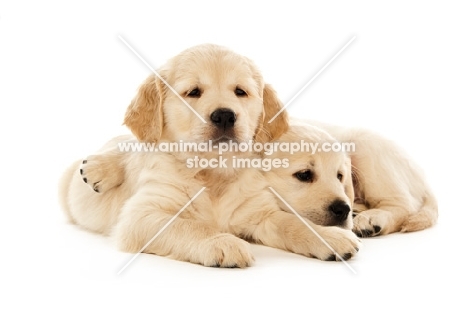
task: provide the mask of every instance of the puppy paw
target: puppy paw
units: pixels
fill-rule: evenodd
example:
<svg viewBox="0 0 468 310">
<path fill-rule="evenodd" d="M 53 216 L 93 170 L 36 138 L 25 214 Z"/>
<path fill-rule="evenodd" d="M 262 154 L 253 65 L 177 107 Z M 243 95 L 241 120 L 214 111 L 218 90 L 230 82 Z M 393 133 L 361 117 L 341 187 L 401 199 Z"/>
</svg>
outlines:
<svg viewBox="0 0 468 310">
<path fill-rule="evenodd" d="M 81 165 L 79 169 L 81 176 L 84 182 L 90 186 L 95 192 L 99 193 L 103 193 L 114 187 L 120 185 L 123 181 L 123 173 L 122 168 L 118 165 L 112 164 L 112 162 L 107 159 L 106 156 L 100 155 L 92 155 L 83 160 Z"/>
<path fill-rule="evenodd" d="M 371 237 L 383 234 L 385 233 L 385 230 L 388 225 L 388 221 L 391 216 L 388 211 L 376 209 L 370 209 L 359 213 L 354 217 L 353 222 L 353 231 L 357 236 L 362 237 Z"/>
<path fill-rule="evenodd" d="M 336 261 L 347 260 L 354 256 L 358 252 L 362 242 L 359 239 L 352 231 L 333 226 L 328 226 L 326 227 L 321 227 L 317 232 L 323 240 L 317 240 L 320 242 L 315 242 L 314 246 L 311 252 L 311 256 L 326 261 Z"/>
<path fill-rule="evenodd" d="M 248 242 L 229 234 L 221 234 L 204 241 L 200 248 L 201 252 L 201 264 L 205 266 L 212 267 L 239 268 L 247 267 L 253 265 L 254 259 L 250 251 L 250 245 Z"/>
</svg>

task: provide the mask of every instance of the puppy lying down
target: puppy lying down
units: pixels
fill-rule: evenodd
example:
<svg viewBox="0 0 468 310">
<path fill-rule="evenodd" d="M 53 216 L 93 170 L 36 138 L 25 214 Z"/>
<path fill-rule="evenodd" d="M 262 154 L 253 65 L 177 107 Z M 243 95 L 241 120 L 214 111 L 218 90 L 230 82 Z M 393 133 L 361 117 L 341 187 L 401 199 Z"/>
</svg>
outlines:
<svg viewBox="0 0 468 310">
<path fill-rule="evenodd" d="M 65 179 L 72 178 L 73 182 L 69 195 L 67 211 L 72 221 L 87 228 L 112 235 L 123 251 L 137 252 L 203 186 L 208 186 L 163 234 L 144 251 L 210 266 L 241 267 L 251 265 L 252 259 L 246 240 L 325 260 L 338 260 L 337 256 L 304 225 L 279 198 L 272 194 L 270 187 L 305 219 L 311 226 L 342 258 L 348 259 L 359 250 L 359 240 L 348 229 L 352 228 L 357 235 L 365 237 L 401 231 L 416 231 L 432 226 L 437 218 L 437 203 L 419 171 L 394 144 L 370 132 L 361 130 L 348 130 L 321 124 L 342 137 L 343 141 L 353 141 L 357 144 L 351 155 L 341 152 L 275 152 L 265 158 L 288 158 L 289 167 L 276 167 L 267 172 L 249 169 L 240 170 L 235 186 L 205 181 L 202 170 L 188 169 L 175 155 L 160 153 L 127 153 L 115 163 L 115 143 L 132 137 L 122 137 L 108 143 L 108 148 L 97 155 L 91 156 L 83 167 L 83 174 L 110 184 L 103 193 L 95 193 L 91 187 L 84 183 L 76 165 L 70 168 Z M 282 143 L 305 141 L 321 145 L 339 142 L 322 129 L 297 120 L 277 142 Z M 213 194 L 222 189 L 223 195 Z M 351 211 L 356 214 L 353 222 Z"/>
<path fill-rule="evenodd" d="M 282 107 L 270 85 L 264 83 L 261 74 L 249 59 L 216 45 L 202 45 L 186 50 L 172 59 L 158 71 L 160 75 L 173 89 L 151 74 L 143 84 L 126 112 L 125 122 L 135 137 L 118 137 L 107 143 L 98 153 L 71 165 L 61 178 L 59 193 L 61 204 L 71 221 L 87 229 L 113 237 L 120 249 L 131 252 L 142 251 L 209 266 L 242 267 L 251 265 L 253 260 L 247 240 L 323 260 L 349 259 L 359 250 L 360 242 L 356 234 L 363 237 L 402 231 L 416 231 L 433 225 L 437 217 L 437 204 L 420 172 L 397 147 L 384 139 L 366 131 L 352 130 L 320 124 L 320 128 L 303 123 L 289 126 L 287 114 L 283 112 L 271 123 L 267 123 Z M 289 164 L 277 166 L 267 172 L 257 169 L 233 168 L 211 168 L 187 167 L 187 157 L 194 156 L 210 159 L 218 157 L 216 152 L 162 153 L 120 152 L 117 143 L 134 140 L 157 143 L 185 141 L 199 142 L 214 141 L 216 145 L 228 141 L 240 142 L 244 141 L 289 143 L 303 140 L 318 144 L 348 141 L 356 143 L 355 151 L 348 154 L 344 152 L 275 152 L 269 155 L 253 153 L 227 152 L 227 156 L 248 159 L 278 159 Z M 294 208 L 306 221 L 308 228 L 288 207 Z"/>
<path fill-rule="evenodd" d="M 316 215 L 317 206 L 323 208 L 338 196 L 333 190 L 338 184 L 337 180 L 341 179 L 347 190 L 354 193 L 352 208 L 354 215 L 353 231 L 360 237 L 368 237 L 396 232 L 408 232 L 422 230 L 435 224 L 438 216 L 438 207 L 435 197 L 425 179 L 421 170 L 408 156 L 403 150 L 394 143 L 366 129 L 340 127 L 307 120 L 293 120 L 294 127 L 301 126 L 303 130 L 291 130 L 279 140 L 301 141 L 309 134 L 318 130 L 323 130 L 332 135 L 342 148 L 353 143 L 355 149 L 348 152 L 348 157 L 351 162 L 351 166 L 347 166 L 346 170 L 337 170 L 335 166 L 325 163 L 323 168 L 317 168 L 317 158 L 321 159 L 324 154 L 314 155 L 300 153 L 290 156 L 290 167 L 286 169 L 275 169 L 266 175 L 267 180 L 286 200 L 291 202 L 300 214 L 318 224 L 331 223 Z M 291 180 L 290 175 L 296 175 L 302 184 L 297 184 Z M 337 174 L 336 179 L 329 178 L 332 174 L 334 168 Z M 351 182 L 346 176 L 352 174 L 352 184 L 348 186 L 347 181 Z M 333 169 L 325 175 L 321 169 Z M 319 149 L 327 141 L 322 141 L 318 145 Z M 294 174 L 299 170 L 303 172 L 299 174 Z M 352 197 L 350 192 L 347 197 Z M 321 139 L 312 139 L 316 141 Z"/>
<path fill-rule="evenodd" d="M 215 179 L 207 179 L 205 169 L 188 169 L 185 162 L 172 153 L 129 153 L 119 154 L 116 145 L 119 141 L 128 141 L 129 137 L 119 137 L 109 142 L 101 152 L 87 158 L 84 165 L 75 164 L 65 173 L 62 182 L 66 184 L 64 206 L 71 221 L 88 229 L 113 236 L 121 251 L 137 252 L 162 229 L 201 188 L 206 187 L 190 204 L 144 251 L 206 266 L 243 267 L 251 265 L 253 260 L 247 241 L 253 242 L 324 260 L 350 259 L 358 250 L 361 243 L 358 238 L 350 229 L 352 225 L 351 205 L 354 197 L 353 193 L 350 158 L 343 152 L 323 153 L 294 156 L 290 157 L 290 168 L 267 173 L 257 169 L 240 169 L 232 180 L 221 183 Z M 295 137 L 314 142 L 329 141 L 332 137 L 320 130 L 306 130 L 302 127 L 293 126 L 279 141 L 292 141 Z M 308 224 L 324 239 L 325 243 L 295 215 L 291 213 L 281 200 L 273 194 L 269 187 L 273 188 L 294 208 L 304 215 Z M 309 190 L 311 184 L 307 170 L 313 164 L 315 174 L 321 177 L 313 196 Z M 101 190 L 96 194 L 89 180 L 100 180 Z"/>
<path fill-rule="evenodd" d="M 293 214 L 283 211 L 276 196 L 268 188 L 269 184 L 261 170 L 231 167 L 223 168 L 187 168 L 186 161 L 189 157 L 198 156 L 205 160 L 218 158 L 217 152 L 135 153 L 123 153 L 118 151 L 116 143 L 126 139 L 121 137 L 109 142 L 99 154 L 74 164 L 66 171 L 60 183 L 60 201 L 71 221 L 93 231 L 112 235 L 121 249 L 132 252 L 143 251 L 210 266 L 243 267 L 252 264 L 252 258 L 247 240 L 325 260 L 348 259 L 356 253 L 359 247 L 359 239 L 349 229 L 351 225 L 350 211 L 337 211 L 336 205 L 322 206 L 321 215 L 325 217 L 335 216 L 334 226 L 324 226 L 308 221 L 315 230 L 311 230 Z M 260 143 L 274 141 L 288 129 L 288 117 L 284 111 L 271 123 L 267 122 L 281 110 L 281 104 L 272 88 L 264 82 L 261 74 L 252 61 L 225 48 L 208 44 L 188 49 L 171 59 L 157 71 L 160 77 L 151 74 L 141 86 L 125 115 L 125 123 L 139 142 L 157 143 L 186 141 L 200 143 L 211 141 L 217 146 L 224 142 L 254 141 Z M 252 152 L 231 151 L 224 155 L 231 158 L 256 159 L 259 155 Z M 151 242 L 145 246 L 171 219 L 175 220 Z M 347 157 L 343 154 L 332 154 L 342 160 Z M 353 201 L 347 197 L 347 205 Z M 178 212 L 188 203 L 183 212 Z M 342 209 L 345 203 L 338 203 Z"/>
</svg>

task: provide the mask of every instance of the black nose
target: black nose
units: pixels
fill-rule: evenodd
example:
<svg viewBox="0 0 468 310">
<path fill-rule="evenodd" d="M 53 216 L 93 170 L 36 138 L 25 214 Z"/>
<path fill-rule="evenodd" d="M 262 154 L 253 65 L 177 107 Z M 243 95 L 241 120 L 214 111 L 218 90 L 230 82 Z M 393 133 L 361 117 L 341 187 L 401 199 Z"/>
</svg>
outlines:
<svg viewBox="0 0 468 310">
<path fill-rule="evenodd" d="M 351 210 L 349 205 L 345 202 L 341 200 L 335 200 L 329 205 L 328 209 L 331 215 L 338 221 L 345 221 L 347 218 L 350 211 Z"/>
<path fill-rule="evenodd" d="M 224 108 L 221 108 L 216 110 L 211 114 L 210 118 L 213 124 L 217 127 L 225 130 L 234 127 L 234 124 L 236 120 L 236 115 L 232 110 Z"/>
</svg>

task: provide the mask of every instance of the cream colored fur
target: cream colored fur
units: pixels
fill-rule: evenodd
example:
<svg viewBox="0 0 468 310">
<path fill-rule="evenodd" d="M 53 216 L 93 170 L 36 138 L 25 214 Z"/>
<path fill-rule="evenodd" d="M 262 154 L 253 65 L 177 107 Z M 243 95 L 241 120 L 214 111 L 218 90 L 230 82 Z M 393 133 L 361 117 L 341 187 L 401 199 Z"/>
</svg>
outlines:
<svg viewBox="0 0 468 310">
<path fill-rule="evenodd" d="M 134 137 L 119 137 L 110 141 L 101 151 L 81 162 L 74 163 L 65 173 L 60 183 L 60 200 L 71 221 L 92 231 L 112 236 L 120 249 L 131 252 L 137 252 L 164 227 L 195 194 L 205 187 L 204 191 L 154 240 L 142 251 L 209 266 L 242 267 L 252 265 L 253 258 L 246 240 L 325 260 L 349 259 L 359 248 L 359 240 L 349 229 L 352 223 L 347 220 L 343 228 L 318 225 L 307 219 L 309 224 L 325 240 L 327 245 L 294 215 L 284 211 L 284 207 L 268 188 L 269 184 L 261 171 L 254 169 L 187 169 L 185 161 L 188 157 L 197 155 L 212 159 L 216 153 L 193 154 L 169 153 L 123 153 L 118 150 L 116 144 Z M 165 80 L 204 118 L 208 120 L 213 110 L 222 107 L 232 109 L 237 115 L 236 123 L 228 139 L 239 141 L 252 139 L 261 143 L 278 139 L 288 128 L 287 114 L 283 113 L 271 125 L 267 121 L 280 110 L 281 105 L 271 87 L 264 84 L 261 76 L 250 60 L 218 46 L 202 45 L 185 51 L 168 62 L 159 72 Z M 142 85 L 126 114 L 125 123 L 140 141 L 150 142 L 175 141 L 179 140 L 200 142 L 221 138 L 221 132 L 208 122 L 203 123 L 159 80 L 152 74 Z M 334 193 L 344 199 L 349 199 L 350 191 L 341 185 L 335 185 Z M 226 154 L 252 158 L 259 155 L 235 153 Z M 248 95 L 238 97 L 234 91 L 239 87 Z M 201 91 L 199 97 L 188 96 L 196 88 Z M 338 161 L 340 166 L 347 164 L 344 154 Z"/>
<path fill-rule="evenodd" d="M 420 167 L 395 143 L 369 130 L 360 128 L 348 128 L 306 120 L 294 120 L 295 124 L 317 126 L 325 130 L 333 136 L 340 142 L 351 142 L 355 144 L 355 151 L 350 153 L 354 183 L 355 200 L 353 208 L 355 214 L 353 231 L 360 236 L 367 237 L 402 231 L 408 232 L 421 230 L 432 226 L 436 223 L 438 215 L 438 208 L 436 199 L 428 184 Z"/>
</svg>

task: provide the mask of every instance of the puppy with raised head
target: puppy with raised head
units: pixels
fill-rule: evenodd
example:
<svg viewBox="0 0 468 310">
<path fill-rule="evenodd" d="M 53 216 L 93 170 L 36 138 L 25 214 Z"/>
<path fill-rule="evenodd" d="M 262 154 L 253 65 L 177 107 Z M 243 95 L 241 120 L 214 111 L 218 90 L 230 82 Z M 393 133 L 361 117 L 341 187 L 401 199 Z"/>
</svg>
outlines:
<svg viewBox="0 0 468 310">
<path fill-rule="evenodd" d="M 318 231 L 327 245 L 294 215 L 283 211 L 260 170 L 255 169 L 219 168 L 187 168 L 186 159 L 194 155 L 209 159 L 219 156 L 217 152 L 129 153 L 121 152 L 117 146 L 118 142 L 152 142 L 156 143 L 185 141 L 194 142 L 213 141 L 215 145 L 226 141 L 241 142 L 251 140 L 264 143 L 279 138 L 288 128 L 288 116 L 283 112 L 272 124 L 267 123 L 282 107 L 270 85 L 264 84 L 261 74 L 250 60 L 222 47 L 211 45 L 203 45 L 186 50 L 171 60 L 158 71 L 167 84 L 151 74 L 143 84 L 128 109 L 125 118 L 125 123 L 137 138 L 119 137 L 111 141 L 98 153 L 74 164 L 65 173 L 60 183 L 60 197 L 62 206 L 72 222 L 93 231 L 113 236 L 120 249 L 131 252 L 142 251 L 209 266 L 242 267 L 251 265 L 253 260 L 247 240 L 325 260 L 349 259 L 359 249 L 359 240 L 351 231 L 342 228 L 321 226 L 309 221 L 309 225 Z M 224 156 L 255 157 L 260 155 L 233 150 Z M 179 215 L 152 242 L 148 243 L 175 215 Z M 349 227 L 349 222 L 342 213 L 342 227 Z M 181 98 L 192 108 L 187 107 Z"/>
</svg>

